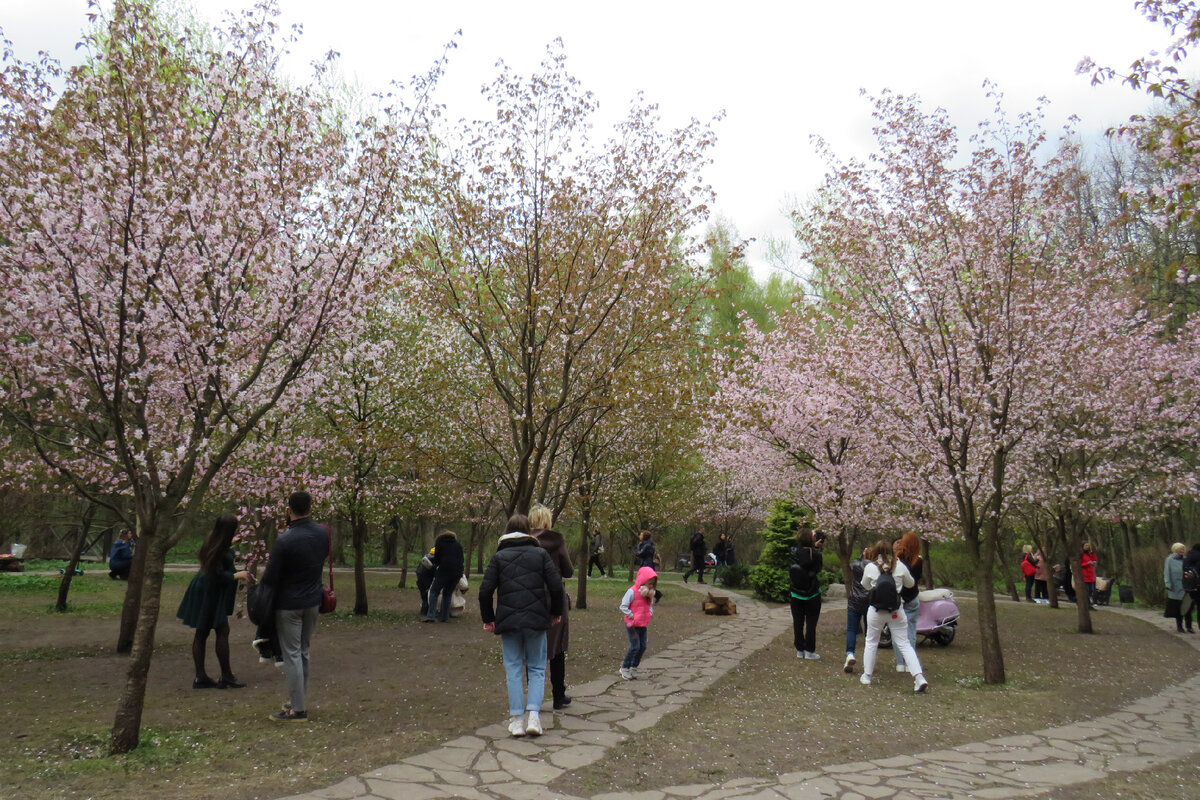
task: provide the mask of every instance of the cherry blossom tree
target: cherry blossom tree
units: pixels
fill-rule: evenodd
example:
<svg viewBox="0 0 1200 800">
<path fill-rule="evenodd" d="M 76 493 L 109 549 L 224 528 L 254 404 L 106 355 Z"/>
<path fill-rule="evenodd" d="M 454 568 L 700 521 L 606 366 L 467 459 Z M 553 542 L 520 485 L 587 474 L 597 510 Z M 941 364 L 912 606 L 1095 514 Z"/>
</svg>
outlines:
<svg viewBox="0 0 1200 800">
<path fill-rule="evenodd" d="M 160 21 L 153 1 L 120 0 L 84 41 L 92 56 L 85 65 L 65 72 L 47 57 L 33 65 L 16 60 L 7 46 L 0 81 L 0 268 L 0 292 L 8 309 L 0 318 L 0 368 L 5 418 L 34 443 L 33 458 L 68 479 L 78 493 L 103 505 L 109 491 L 126 485 L 146 561 L 131 659 L 113 727 L 112 752 L 136 748 L 159 610 L 165 553 L 183 535 L 183 511 L 199 509 L 208 493 L 220 490 L 222 470 L 272 415 L 298 414 L 321 380 L 307 368 L 328 341 L 351 334 L 401 234 L 397 227 L 411 169 L 403 146 L 412 117 L 399 101 L 375 114 L 345 118 L 318 82 L 305 87 L 282 79 L 277 70 L 285 40 L 276 29 L 274 4 L 267 3 L 213 31 L 173 29 Z M 303 460 L 302 441 L 289 454 Z"/>
<path fill-rule="evenodd" d="M 567 435 L 596 409 L 616 407 L 623 399 L 611 394 L 615 377 L 637 360 L 657 362 L 666 373 L 692 326 L 689 316 L 701 289 L 679 246 L 682 235 L 704 218 L 709 191 L 696 178 L 714 138 L 708 126 L 695 122 L 674 132 L 664 133 L 654 107 L 637 101 L 606 144 L 597 148 L 586 137 L 597 104 L 567 72 L 560 43 L 551 47 L 540 72 L 524 79 L 505 69 L 485 93 L 496 109 L 495 120 L 470 125 L 439 142 L 430 189 L 430 212 L 409 262 L 421 285 L 418 301 L 431 318 L 451 321 L 487 376 L 484 397 L 472 373 L 455 394 L 473 399 L 485 413 L 500 412 L 500 424 L 482 420 L 473 427 L 483 450 L 493 454 L 507 512 L 525 510 L 536 497 L 560 508 L 576 477 L 566 467 Z"/>
<path fill-rule="evenodd" d="M 1095 317 L 1093 297 L 1107 297 L 1124 279 L 1078 212 L 1074 191 L 1079 181 L 1072 148 L 1064 146 L 1045 156 L 1046 137 L 1036 113 L 1009 120 L 1000 110 L 971 137 L 971 153 L 960 157 L 958 133 L 942 111 L 926 112 L 916 99 L 886 94 L 875 102 L 877 150 L 869 163 L 841 163 L 823 146 L 832 168 L 819 203 L 799 217 L 798 235 L 810 259 L 827 267 L 821 296 L 837 299 L 838 315 L 828 314 L 828 324 L 839 326 L 848 355 L 834 364 L 837 383 L 868 401 L 873 442 L 897 461 L 885 493 L 924 507 L 927 518 L 953 521 L 975 565 L 985 682 L 1000 683 L 1005 675 L 992 588 L 995 552 L 1008 497 L 1010 459 L 1028 433 L 1042 420 L 1055 384 L 1053 370 L 1070 363 L 1069 354 L 1096 342 L 1089 324 L 1111 322 L 1112 316 Z"/>
</svg>

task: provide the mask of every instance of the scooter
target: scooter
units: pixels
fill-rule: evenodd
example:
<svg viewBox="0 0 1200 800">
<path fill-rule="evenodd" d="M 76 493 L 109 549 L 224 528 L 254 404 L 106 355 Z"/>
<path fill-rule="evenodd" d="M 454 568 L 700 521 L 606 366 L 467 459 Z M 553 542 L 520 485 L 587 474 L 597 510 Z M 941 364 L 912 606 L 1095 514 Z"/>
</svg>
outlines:
<svg viewBox="0 0 1200 800">
<path fill-rule="evenodd" d="M 919 603 L 916 632 L 925 639 L 943 647 L 947 646 L 954 640 L 960 613 L 952 592 L 945 588 L 936 588 L 918 593 Z M 885 625 L 881 633 L 880 646 L 891 647 L 892 643 L 890 629 Z"/>
</svg>

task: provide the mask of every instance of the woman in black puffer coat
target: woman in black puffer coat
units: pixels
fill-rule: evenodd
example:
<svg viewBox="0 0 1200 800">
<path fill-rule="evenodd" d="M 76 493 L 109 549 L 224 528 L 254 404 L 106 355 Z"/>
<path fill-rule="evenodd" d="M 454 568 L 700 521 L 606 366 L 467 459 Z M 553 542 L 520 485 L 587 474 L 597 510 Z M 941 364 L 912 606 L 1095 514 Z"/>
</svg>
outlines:
<svg viewBox="0 0 1200 800">
<path fill-rule="evenodd" d="M 546 632 L 553 622 L 559 621 L 563 612 L 563 587 L 561 577 L 548 552 L 530 535 L 528 518 L 514 513 L 480 584 L 479 603 L 485 630 L 501 636 L 510 710 L 509 732 L 516 737 L 541 734 L 540 710 L 544 697 L 547 644 Z M 528 674 L 528 692 L 524 691 L 523 678 Z"/>
<path fill-rule="evenodd" d="M 812 660 L 821 658 L 815 651 L 815 631 L 821 611 L 821 591 L 819 574 L 823 566 L 823 558 L 811 528 L 804 526 L 796 534 L 796 544 L 791 549 L 792 562 L 789 570 L 790 588 L 790 603 L 793 620 L 794 642 L 797 657 Z"/>
</svg>

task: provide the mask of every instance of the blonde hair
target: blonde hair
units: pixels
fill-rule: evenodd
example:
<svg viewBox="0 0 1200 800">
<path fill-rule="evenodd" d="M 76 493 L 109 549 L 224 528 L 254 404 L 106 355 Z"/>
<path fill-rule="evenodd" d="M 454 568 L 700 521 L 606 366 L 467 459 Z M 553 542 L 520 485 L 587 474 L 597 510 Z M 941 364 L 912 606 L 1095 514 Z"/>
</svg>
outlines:
<svg viewBox="0 0 1200 800">
<path fill-rule="evenodd" d="M 1171 551 L 1174 553 L 1183 553 L 1186 551 L 1186 547 L 1182 542 L 1177 542 L 1171 545 Z"/>
<path fill-rule="evenodd" d="M 530 528 L 535 530 L 550 529 L 552 525 L 553 519 L 551 510 L 546 506 L 538 502 L 530 508 L 528 516 Z"/>
<path fill-rule="evenodd" d="M 1032 553 L 1033 548 L 1031 544 L 1025 544 L 1022 548 L 1022 553 L 1028 554 Z"/>
</svg>

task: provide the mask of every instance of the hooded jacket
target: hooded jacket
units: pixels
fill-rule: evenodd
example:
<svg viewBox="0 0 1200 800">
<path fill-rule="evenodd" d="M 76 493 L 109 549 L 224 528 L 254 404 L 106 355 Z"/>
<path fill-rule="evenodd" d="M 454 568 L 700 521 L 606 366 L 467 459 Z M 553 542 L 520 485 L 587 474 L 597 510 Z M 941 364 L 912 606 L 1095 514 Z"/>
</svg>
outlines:
<svg viewBox="0 0 1200 800">
<path fill-rule="evenodd" d="M 538 529 L 530 533 L 549 554 L 564 582 L 574 575 L 573 565 L 563 535 L 552 529 Z M 550 626 L 547 635 L 547 656 L 551 659 L 567 651 L 569 643 L 569 622 L 570 598 L 564 584 L 563 592 L 562 619 L 560 623 Z"/>
<path fill-rule="evenodd" d="M 819 574 L 823 567 L 823 556 L 819 549 L 808 547 L 803 547 L 798 545 L 791 548 L 791 564 L 789 569 L 790 593 L 795 598 L 805 600 L 820 596 L 820 587 Z"/>
<path fill-rule="evenodd" d="M 434 543 L 432 560 L 435 566 L 435 577 L 441 579 L 442 585 L 453 586 L 464 573 L 465 561 L 463 549 L 453 532 L 446 532 L 436 538 Z"/>
<path fill-rule="evenodd" d="M 657 574 L 653 568 L 642 566 L 637 572 L 633 586 L 625 593 L 620 609 L 625 615 L 625 623 L 627 627 L 647 627 L 653 614 L 653 603 L 654 591 L 645 585 L 649 580 L 657 578 Z"/>
<path fill-rule="evenodd" d="M 485 624 L 495 622 L 495 634 L 513 633 L 522 630 L 545 630 L 549 628 L 551 618 L 562 614 L 563 586 L 561 577 L 548 552 L 528 533 L 514 532 L 502 536 L 495 554 L 489 563 L 479 587 L 479 601 L 482 620 Z"/>
</svg>

